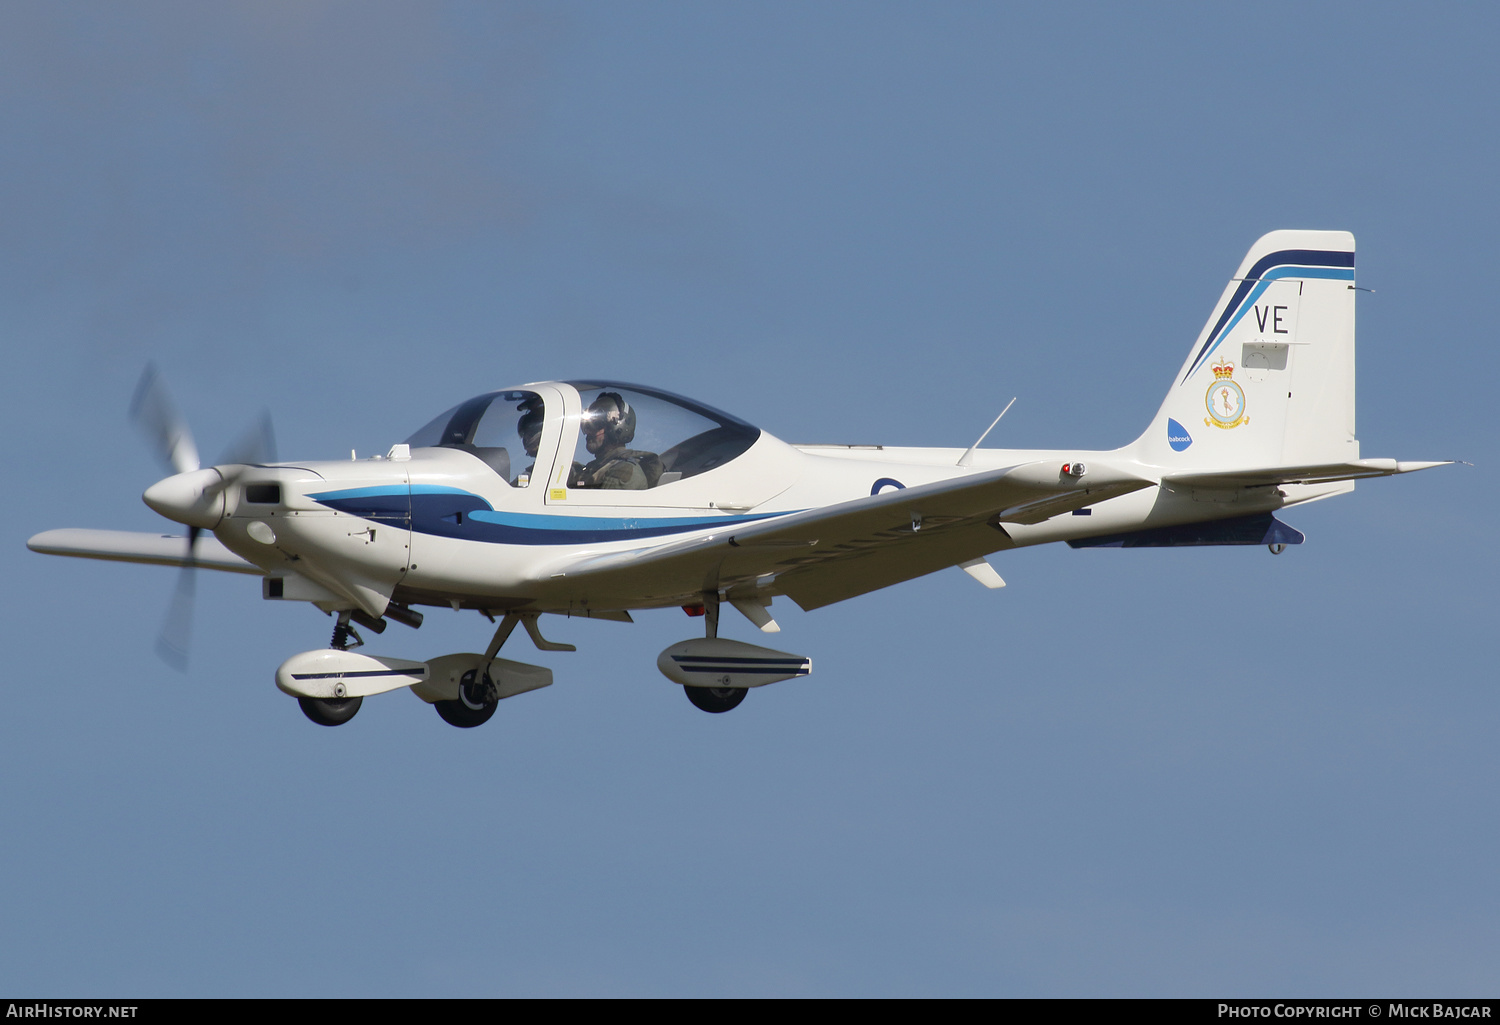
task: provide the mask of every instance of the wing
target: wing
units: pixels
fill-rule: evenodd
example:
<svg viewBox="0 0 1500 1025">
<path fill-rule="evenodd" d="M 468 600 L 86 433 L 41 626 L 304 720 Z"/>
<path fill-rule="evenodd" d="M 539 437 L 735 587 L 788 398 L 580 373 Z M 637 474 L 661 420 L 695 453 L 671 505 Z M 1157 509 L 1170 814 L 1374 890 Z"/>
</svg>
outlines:
<svg viewBox="0 0 1500 1025">
<path fill-rule="evenodd" d="M 606 595 L 664 604 L 692 601 L 705 590 L 765 587 L 767 575 L 775 575 L 775 589 L 809 610 L 980 557 L 1011 545 L 1003 523 L 1031 523 L 1157 484 L 1128 472 L 1092 462 L 1084 479 L 1061 473 L 1062 461 L 1047 460 L 976 473 L 744 525 L 636 551 L 588 557 L 560 568 L 571 592 L 586 581 L 593 605 Z"/>
<path fill-rule="evenodd" d="M 55 529 L 38 534 L 28 540 L 28 548 L 39 553 L 159 565 L 198 567 L 257 575 L 263 575 L 262 570 L 226 549 L 216 538 L 208 535 L 199 536 L 194 544 L 192 560 L 187 559 L 186 536 L 119 531 L 84 529 Z"/>
</svg>

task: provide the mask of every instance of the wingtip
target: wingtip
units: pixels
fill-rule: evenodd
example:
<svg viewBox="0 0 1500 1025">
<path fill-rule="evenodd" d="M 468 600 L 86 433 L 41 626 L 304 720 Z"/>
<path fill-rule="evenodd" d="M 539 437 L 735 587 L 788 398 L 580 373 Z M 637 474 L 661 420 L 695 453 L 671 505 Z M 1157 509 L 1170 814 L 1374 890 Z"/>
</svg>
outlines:
<svg viewBox="0 0 1500 1025">
<path fill-rule="evenodd" d="M 65 529 L 52 529 L 32 535 L 25 544 L 29 550 L 43 554 L 60 554 L 57 550 L 57 546 L 61 538 L 65 533 Z"/>
<path fill-rule="evenodd" d="M 1405 473 L 1443 466 L 1459 464 L 1466 465 L 1473 465 L 1462 460 L 1445 460 L 1441 461 L 1397 461 L 1395 473 Z"/>
</svg>

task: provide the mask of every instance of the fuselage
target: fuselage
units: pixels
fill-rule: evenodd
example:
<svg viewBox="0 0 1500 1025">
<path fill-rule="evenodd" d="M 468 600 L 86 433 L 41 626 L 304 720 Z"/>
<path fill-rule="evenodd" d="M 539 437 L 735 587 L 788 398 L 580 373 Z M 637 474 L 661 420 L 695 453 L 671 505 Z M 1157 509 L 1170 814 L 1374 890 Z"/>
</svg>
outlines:
<svg viewBox="0 0 1500 1025">
<path fill-rule="evenodd" d="M 701 580 L 654 581 L 648 589 L 621 588 L 580 597 L 567 572 L 582 559 L 676 542 L 766 519 L 994 469 L 1048 460 L 1114 467 L 1159 482 L 1160 471 L 1137 460 L 1132 451 L 978 449 L 958 465 L 966 450 L 789 444 L 729 416 L 661 392 L 604 382 L 544 383 L 495 392 L 460 405 L 382 457 L 217 469 L 229 482 L 212 529 L 226 547 L 268 573 L 307 581 L 330 608 L 347 599 L 378 616 L 386 601 L 503 610 L 573 611 L 645 608 L 683 603 L 701 590 Z M 1259 513 L 1349 489 L 1347 485 L 1287 486 L 1279 489 L 1178 492 L 1156 485 L 1037 523 L 995 525 L 990 551 Z M 579 430 L 603 396 L 628 398 L 641 421 L 677 419 L 677 435 L 636 428 L 632 459 L 657 475 L 649 487 L 610 489 L 576 486 L 588 458 Z M 511 431 L 483 436 L 497 409 Z"/>
</svg>

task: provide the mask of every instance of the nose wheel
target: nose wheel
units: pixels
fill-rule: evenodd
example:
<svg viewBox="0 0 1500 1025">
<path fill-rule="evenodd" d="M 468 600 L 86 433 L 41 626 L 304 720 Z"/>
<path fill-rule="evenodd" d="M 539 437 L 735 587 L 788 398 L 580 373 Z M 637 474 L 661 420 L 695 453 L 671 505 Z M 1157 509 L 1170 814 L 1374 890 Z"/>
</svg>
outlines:
<svg viewBox="0 0 1500 1025">
<path fill-rule="evenodd" d="M 362 697 L 357 696 L 343 699 L 325 699 L 306 697 L 299 697 L 298 702 L 304 714 L 313 722 L 319 725 L 332 727 L 346 723 L 356 715 L 362 705 Z"/>
<path fill-rule="evenodd" d="M 746 688 L 735 688 L 731 687 L 721 688 L 694 686 L 684 686 L 683 689 L 691 703 L 701 710 L 711 713 L 722 713 L 732 710 L 742 702 L 747 692 Z"/>
<path fill-rule="evenodd" d="M 442 719 L 451 725 L 461 728 L 477 727 L 488 721 L 493 715 L 499 700 L 498 692 L 488 672 L 481 675 L 472 669 L 461 676 L 459 687 L 459 699 L 438 701 L 433 704 Z"/>
<path fill-rule="evenodd" d="M 338 684 L 334 693 L 341 696 L 330 699 L 299 697 L 298 702 L 304 714 L 315 724 L 331 727 L 345 724 L 353 718 L 362 705 L 362 696 L 345 697 L 343 684 Z M 351 613 L 345 610 L 338 615 L 330 647 L 340 651 L 362 646 L 363 641 L 350 625 Z"/>
</svg>

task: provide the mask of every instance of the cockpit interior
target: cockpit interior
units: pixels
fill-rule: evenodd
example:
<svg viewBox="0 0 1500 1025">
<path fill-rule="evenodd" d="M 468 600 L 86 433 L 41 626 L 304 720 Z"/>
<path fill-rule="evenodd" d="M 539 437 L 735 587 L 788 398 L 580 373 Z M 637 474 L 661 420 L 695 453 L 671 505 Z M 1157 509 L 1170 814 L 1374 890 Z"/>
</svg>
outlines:
<svg viewBox="0 0 1500 1025">
<path fill-rule="evenodd" d="M 639 490 L 662 488 L 723 466 L 747 451 L 761 435 L 760 429 L 721 411 L 662 390 L 610 381 L 577 381 L 484 393 L 450 408 L 405 440 L 412 450 L 435 448 L 459 449 L 475 456 L 511 487 L 528 488 L 537 475 L 536 464 L 542 439 L 556 420 L 563 431 L 559 458 L 572 458 L 566 480 L 568 488 Z"/>
</svg>

